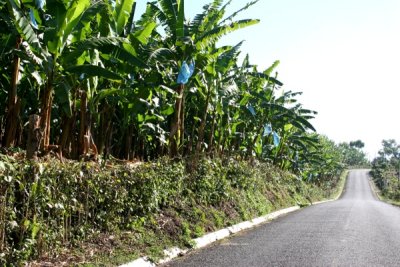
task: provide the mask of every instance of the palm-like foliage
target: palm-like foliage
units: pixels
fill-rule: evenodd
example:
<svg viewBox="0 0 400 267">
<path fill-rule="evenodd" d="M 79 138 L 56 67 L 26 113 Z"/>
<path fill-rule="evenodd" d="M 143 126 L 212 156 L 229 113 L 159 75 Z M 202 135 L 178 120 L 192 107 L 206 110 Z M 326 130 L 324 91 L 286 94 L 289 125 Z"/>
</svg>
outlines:
<svg viewBox="0 0 400 267">
<path fill-rule="evenodd" d="M 7 92 L 21 92 L 23 96 L 21 111 L 16 113 L 25 123 L 30 114 L 40 113 L 44 150 L 53 142 L 67 157 L 96 153 L 128 159 L 138 158 L 145 159 L 154 158 L 169 153 L 173 156 L 207 153 L 212 156 L 234 155 L 245 158 L 255 158 L 272 162 L 282 168 L 298 172 L 307 172 L 312 161 L 319 161 L 316 151 L 321 142 L 309 121 L 316 113 L 303 108 L 296 100 L 298 93 L 279 91 L 282 84 L 274 72 L 280 62 L 273 63 L 271 67 L 262 71 L 250 64 L 249 56 L 245 57 L 242 64 L 238 64 L 241 43 L 233 46 L 218 46 L 220 38 L 232 32 L 259 23 L 256 19 L 235 20 L 236 16 L 257 2 L 251 2 L 233 14 L 225 14 L 230 1 L 215 0 L 204 6 L 202 11 L 191 20 L 185 19 L 185 0 L 160 0 L 148 3 L 146 11 L 135 20 L 135 0 L 107 1 L 80 0 L 76 1 L 50 0 L 40 6 L 20 0 L 0 1 L 0 22 L 4 29 L 1 34 L 2 66 L 5 74 L 0 79 L 3 95 Z M 178 71 L 185 61 L 195 63 L 194 73 L 185 85 L 177 83 Z M 12 87 L 12 75 L 16 57 L 18 61 L 19 83 Z M 4 113 L 11 108 L 2 105 L 1 124 L 9 130 Z M 19 137 L 10 133 L 10 141 L 5 143 L 6 137 L 2 137 L 3 144 L 10 147 Z M 20 47 L 15 48 L 15 40 L 20 36 L 23 41 Z M 12 95 L 7 99 L 16 99 Z"/>
</svg>

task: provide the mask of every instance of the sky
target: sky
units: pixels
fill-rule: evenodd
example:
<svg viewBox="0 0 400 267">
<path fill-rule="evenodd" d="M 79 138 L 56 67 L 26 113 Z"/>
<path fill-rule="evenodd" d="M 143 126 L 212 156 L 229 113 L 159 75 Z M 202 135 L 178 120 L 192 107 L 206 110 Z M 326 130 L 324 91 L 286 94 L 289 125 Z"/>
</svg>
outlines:
<svg viewBox="0 0 400 267">
<path fill-rule="evenodd" d="M 288 91 L 304 92 L 298 101 L 306 108 L 319 112 L 312 122 L 318 133 L 323 134 L 336 142 L 348 142 L 360 139 L 366 144 L 364 150 L 370 159 L 376 157 L 383 139 L 395 139 L 400 142 L 400 104 L 400 26 L 400 0 L 261 0 L 236 18 L 241 19 L 245 18 L 260 19 L 260 23 L 230 34 L 222 39 L 221 45 L 234 45 L 243 40 L 242 55 L 249 54 L 251 63 L 259 66 L 259 70 L 267 69 L 276 59 L 281 62 L 277 69 L 279 79 L 284 83 L 283 90 Z M 203 5 L 208 4 L 212 0 L 185 0 L 186 19 L 191 19 L 202 10 Z M 228 15 L 244 6 L 248 1 L 233 0 L 228 10 Z M 147 0 L 137 0 L 137 15 L 142 14 Z"/>
</svg>

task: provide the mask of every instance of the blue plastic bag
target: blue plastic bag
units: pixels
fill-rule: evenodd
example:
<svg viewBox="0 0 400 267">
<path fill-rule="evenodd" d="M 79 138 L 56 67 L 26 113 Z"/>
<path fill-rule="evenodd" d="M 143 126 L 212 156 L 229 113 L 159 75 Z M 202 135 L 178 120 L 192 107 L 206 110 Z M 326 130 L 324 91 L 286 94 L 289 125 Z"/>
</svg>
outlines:
<svg viewBox="0 0 400 267">
<path fill-rule="evenodd" d="M 192 76 L 194 72 L 195 66 L 195 62 L 192 60 L 189 65 L 190 76 Z"/>
<path fill-rule="evenodd" d="M 33 27 L 33 28 L 38 29 L 38 25 L 34 16 L 34 13 L 32 9 L 31 8 L 29 13 L 30 17 L 31 23 Z"/>
<path fill-rule="evenodd" d="M 256 116 L 256 112 L 253 106 L 249 105 L 248 107 L 247 105 L 247 108 L 252 115 L 255 116 Z"/>
<path fill-rule="evenodd" d="M 278 134 L 274 131 L 273 134 L 273 138 L 274 146 L 277 147 L 279 146 L 280 142 L 280 138 Z"/>
<path fill-rule="evenodd" d="M 263 137 L 264 136 L 266 136 L 272 133 L 272 126 L 269 124 L 265 124 L 264 129 Z"/>
<path fill-rule="evenodd" d="M 192 75 L 194 71 L 194 64 L 193 60 L 189 65 L 185 62 L 187 61 L 183 61 L 181 68 L 178 75 L 177 82 L 179 84 L 186 84 Z"/>
<path fill-rule="evenodd" d="M 36 0 L 35 3 L 36 3 L 36 7 L 39 9 L 43 9 L 44 6 L 46 2 L 45 0 Z"/>
</svg>

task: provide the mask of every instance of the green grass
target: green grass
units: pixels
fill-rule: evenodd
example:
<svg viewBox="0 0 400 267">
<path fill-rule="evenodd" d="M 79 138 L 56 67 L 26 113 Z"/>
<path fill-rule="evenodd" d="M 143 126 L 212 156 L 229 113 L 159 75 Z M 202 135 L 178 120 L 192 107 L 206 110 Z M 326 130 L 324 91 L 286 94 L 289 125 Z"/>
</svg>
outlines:
<svg viewBox="0 0 400 267">
<path fill-rule="evenodd" d="M 343 171 L 339 179 L 338 185 L 332 190 L 332 193 L 330 197 L 332 199 L 337 199 L 341 197 L 341 196 L 344 192 L 345 185 L 347 180 L 347 177 L 349 173 L 349 170 L 344 170 L 346 171 Z"/>
</svg>

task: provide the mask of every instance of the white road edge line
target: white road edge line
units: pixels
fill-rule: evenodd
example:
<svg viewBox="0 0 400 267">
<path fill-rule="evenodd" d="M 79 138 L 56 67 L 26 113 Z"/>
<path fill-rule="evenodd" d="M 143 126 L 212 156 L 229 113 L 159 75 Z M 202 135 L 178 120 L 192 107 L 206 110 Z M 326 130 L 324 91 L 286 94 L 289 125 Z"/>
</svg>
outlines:
<svg viewBox="0 0 400 267">
<path fill-rule="evenodd" d="M 154 267 L 160 264 L 166 263 L 179 256 L 186 255 L 189 251 L 201 248 L 211 244 L 217 241 L 239 232 L 253 227 L 263 223 L 274 219 L 280 216 L 300 209 L 300 206 L 293 206 L 288 208 L 282 209 L 254 219 L 247 221 L 242 222 L 238 224 L 210 233 L 198 238 L 194 239 L 193 241 L 195 245 L 192 249 L 182 249 L 175 247 L 168 249 L 164 250 L 165 257 L 156 263 L 151 262 L 148 257 L 142 257 L 135 260 L 129 263 L 118 266 L 121 267 Z M 335 201 L 339 199 L 343 191 L 343 188 L 336 197 L 328 200 L 315 202 L 310 205 L 316 205 L 325 203 Z"/>
<path fill-rule="evenodd" d="M 314 202 L 310 205 L 316 205 L 325 203 L 332 202 L 337 200 L 341 197 L 342 193 L 340 193 L 344 190 L 342 190 L 335 198 L 327 200 L 315 202 Z"/>
<path fill-rule="evenodd" d="M 168 249 L 164 250 L 165 257 L 156 263 L 151 262 L 148 257 L 142 257 L 135 260 L 126 264 L 120 265 L 120 267 L 154 267 L 160 264 L 166 263 L 179 256 L 184 255 L 191 250 L 198 249 L 204 247 L 229 236 L 244 230 L 249 229 L 253 227 L 263 223 L 274 219 L 280 216 L 300 209 L 300 206 L 292 206 L 294 207 L 285 208 L 251 220 L 242 222 L 238 224 L 210 233 L 198 238 L 194 239 L 193 241 L 195 245 L 192 249 L 182 249 L 175 247 Z"/>
</svg>

